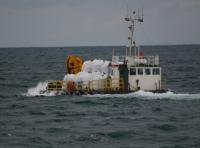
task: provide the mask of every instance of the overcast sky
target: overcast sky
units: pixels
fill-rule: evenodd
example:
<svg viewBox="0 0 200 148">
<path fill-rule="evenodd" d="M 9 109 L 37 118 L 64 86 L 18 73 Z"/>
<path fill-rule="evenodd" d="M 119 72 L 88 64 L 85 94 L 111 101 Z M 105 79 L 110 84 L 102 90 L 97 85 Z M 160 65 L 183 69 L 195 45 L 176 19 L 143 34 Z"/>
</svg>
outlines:
<svg viewBox="0 0 200 148">
<path fill-rule="evenodd" d="M 107 45 L 127 45 L 128 28 L 127 30 L 128 23 L 124 22 L 124 18 L 126 15 L 126 5 L 128 4 L 129 9 L 134 10 L 144 7 L 144 23 L 136 25 L 135 39 L 140 45 L 175 44 L 200 44 L 200 0 L 0 0 L 0 47 L 12 47 L 55 46 L 84 46 Z"/>
</svg>

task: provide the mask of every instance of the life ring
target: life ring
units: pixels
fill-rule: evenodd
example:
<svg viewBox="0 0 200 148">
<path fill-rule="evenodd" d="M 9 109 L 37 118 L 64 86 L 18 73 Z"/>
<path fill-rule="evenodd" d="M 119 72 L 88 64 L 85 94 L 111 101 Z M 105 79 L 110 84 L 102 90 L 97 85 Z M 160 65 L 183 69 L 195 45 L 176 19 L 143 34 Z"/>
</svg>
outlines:
<svg viewBox="0 0 200 148">
<path fill-rule="evenodd" d="M 66 91 L 69 93 L 73 93 L 74 89 L 75 91 L 75 86 L 73 81 L 68 81 L 67 84 Z"/>
</svg>

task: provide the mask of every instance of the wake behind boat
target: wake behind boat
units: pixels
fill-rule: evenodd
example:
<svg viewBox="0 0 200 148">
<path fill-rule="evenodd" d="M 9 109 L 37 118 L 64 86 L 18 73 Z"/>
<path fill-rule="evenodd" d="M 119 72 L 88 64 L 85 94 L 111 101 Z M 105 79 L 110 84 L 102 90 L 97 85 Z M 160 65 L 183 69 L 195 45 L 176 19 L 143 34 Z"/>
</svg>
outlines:
<svg viewBox="0 0 200 148">
<path fill-rule="evenodd" d="M 52 80 L 48 81 L 47 91 L 49 92 L 53 91 L 60 92 L 66 94 L 96 94 L 100 93 L 113 94 L 120 94 L 134 92 L 140 90 L 153 92 L 158 93 L 162 93 L 167 91 L 166 87 L 166 83 L 162 76 L 162 69 L 159 62 L 159 56 L 145 56 L 143 52 L 141 52 L 139 47 L 133 39 L 133 35 L 135 27 L 135 23 L 138 22 L 143 23 L 143 16 L 141 17 L 134 12 L 132 16 L 125 18 L 125 21 L 130 23 L 129 27 L 130 35 L 128 38 L 130 44 L 129 48 L 126 48 L 126 55 L 122 56 L 116 56 L 113 52 L 112 61 L 100 60 L 93 60 L 85 61 L 80 57 L 73 55 L 69 55 L 65 61 L 66 67 L 66 74 L 62 80 Z"/>
</svg>

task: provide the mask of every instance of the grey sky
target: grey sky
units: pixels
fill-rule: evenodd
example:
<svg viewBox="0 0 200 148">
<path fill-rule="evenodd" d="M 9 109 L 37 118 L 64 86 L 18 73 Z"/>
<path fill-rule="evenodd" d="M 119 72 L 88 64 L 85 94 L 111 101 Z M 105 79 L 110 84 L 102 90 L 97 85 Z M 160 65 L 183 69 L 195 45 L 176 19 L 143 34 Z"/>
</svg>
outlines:
<svg viewBox="0 0 200 148">
<path fill-rule="evenodd" d="M 58 46 L 66 46 L 109 45 L 127 45 L 127 40 L 128 30 L 127 28 L 128 24 L 124 22 L 124 18 L 126 15 L 126 5 L 128 2 L 130 8 L 136 10 L 144 5 L 144 23 L 140 24 L 137 24 L 135 35 L 135 40 L 141 44 L 200 44 L 200 0 L 0 0 L 0 47 L 11 46 Z"/>
</svg>

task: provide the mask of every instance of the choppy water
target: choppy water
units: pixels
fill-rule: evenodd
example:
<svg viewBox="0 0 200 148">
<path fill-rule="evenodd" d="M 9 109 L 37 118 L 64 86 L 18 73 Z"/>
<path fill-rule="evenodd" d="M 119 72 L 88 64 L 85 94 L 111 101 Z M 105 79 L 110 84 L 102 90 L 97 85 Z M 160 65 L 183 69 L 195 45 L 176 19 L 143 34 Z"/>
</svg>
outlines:
<svg viewBox="0 0 200 148">
<path fill-rule="evenodd" d="M 120 54 L 124 53 L 124 47 L 83 47 L 78 48 L 74 47 L 68 48 L 20 48 L 14 49 L 10 48 L 4 49 L 0 49 L 0 147 L 4 148 L 19 147 L 19 148 L 36 147 L 64 147 L 91 148 L 95 147 L 100 148 L 104 147 L 113 148 L 196 148 L 200 147 L 200 50 L 200 46 L 147 46 L 141 48 L 148 54 L 159 54 L 163 69 L 167 76 L 168 80 L 168 86 L 172 91 L 164 94 L 154 94 L 141 91 L 125 95 L 107 95 L 64 96 L 58 95 L 46 94 L 46 96 L 38 96 L 38 92 L 45 87 L 45 80 L 54 79 L 62 79 L 65 73 L 64 59 L 69 54 L 81 55 L 84 59 L 90 59 L 97 58 L 110 59 L 113 48 Z"/>
</svg>

